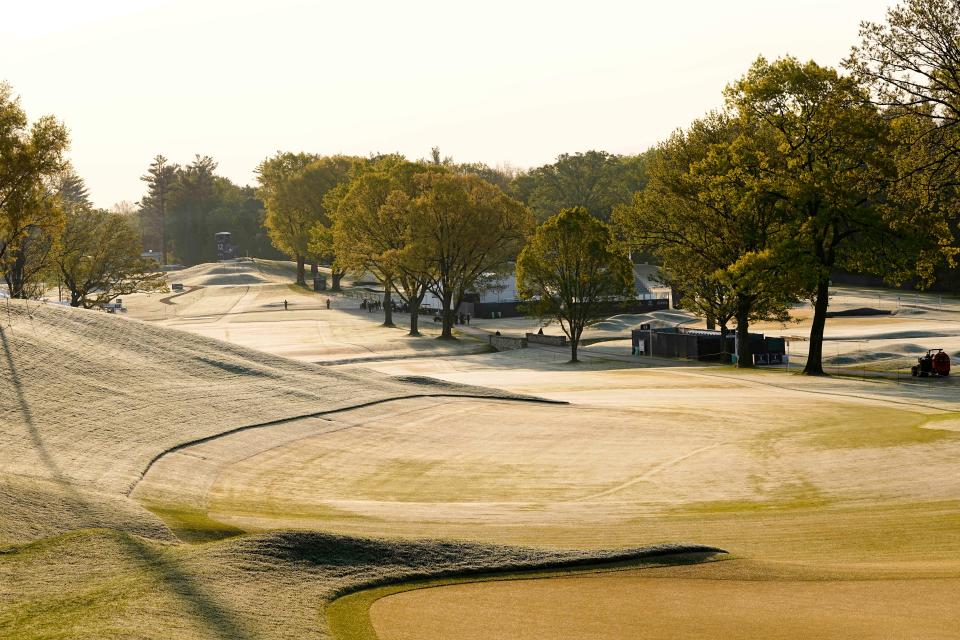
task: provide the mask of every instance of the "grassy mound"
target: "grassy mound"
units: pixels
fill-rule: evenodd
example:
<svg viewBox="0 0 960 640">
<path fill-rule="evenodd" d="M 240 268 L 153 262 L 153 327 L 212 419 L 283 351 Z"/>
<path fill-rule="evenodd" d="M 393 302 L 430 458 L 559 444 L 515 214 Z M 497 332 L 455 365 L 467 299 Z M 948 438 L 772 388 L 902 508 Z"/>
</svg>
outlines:
<svg viewBox="0 0 960 640">
<path fill-rule="evenodd" d="M 371 585 L 433 575 L 584 562 L 594 554 L 433 542 L 408 543 L 362 540 L 307 532 L 274 532 L 251 536 L 198 514 L 156 514 L 126 496 L 154 459 L 173 449 L 222 434 L 394 399 L 435 395 L 509 395 L 484 389 L 423 379 L 396 379 L 367 370 L 342 371 L 300 363 L 213 340 L 107 314 L 15 301 L 0 307 L 0 509 L 0 637 L 141 638 L 328 638 L 320 607 L 342 593 Z M 618 551 L 607 555 L 619 558 L 642 553 Z"/>
<path fill-rule="evenodd" d="M 15 554 L 0 555 L 0 634 L 9 639 L 44 637 L 98 638 L 111 637 L 163 638 L 330 638 L 320 607 L 340 595 L 367 587 L 427 577 L 576 565 L 588 562 L 634 560 L 681 551 L 716 552 L 710 548 L 662 547 L 592 554 L 428 541 L 408 543 L 356 539 L 306 532 L 279 532 L 196 546 L 163 544 L 116 531 L 84 530 L 30 545 Z"/>
<path fill-rule="evenodd" d="M 0 450 L 0 468 L 9 473 L 88 483 L 105 490 L 125 492 L 154 454 L 188 439 L 212 435 L 237 426 L 355 404 L 360 399 L 367 400 L 404 394 L 402 386 L 371 374 L 359 375 L 295 362 L 224 343 L 102 313 L 15 302 L 3 310 L 0 333 L 0 433 L 9 445 Z"/>
<path fill-rule="evenodd" d="M 368 371 L 349 372 L 293 361 L 226 343 L 104 313 L 9 300 L 0 307 L 0 438 L 5 444 L 0 450 L 0 544 L 22 542 L 81 527 L 117 527 L 145 535 L 163 537 L 163 526 L 136 505 L 120 503 L 155 458 L 174 447 L 238 429 L 400 397 L 430 393 L 429 389 Z"/>
</svg>

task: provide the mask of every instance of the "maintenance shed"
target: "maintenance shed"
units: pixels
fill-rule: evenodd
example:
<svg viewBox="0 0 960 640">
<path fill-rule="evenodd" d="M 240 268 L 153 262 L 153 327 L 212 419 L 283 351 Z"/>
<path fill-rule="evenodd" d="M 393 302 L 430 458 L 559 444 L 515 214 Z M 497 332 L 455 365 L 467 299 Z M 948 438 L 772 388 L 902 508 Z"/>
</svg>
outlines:
<svg viewBox="0 0 960 640">
<path fill-rule="evenodd" d="M 654 329 L 647 325 L 641 325 L 641 328 L 632 330 L 631 335 L 634 355 L 641 355 L 709 361 L 719 361 L 722 353 L 721 347 L 723 338 L 720 331 L 671 327 Z M 786 362 L 784 338 L 767 338 L 763 334 L 749 333 L 750 349 L 755 364 L 782 364 Z M 736 351 L 736 334 L 731 330 L 726 336 L 726 352 L 733 355 Z"/>
</svg>

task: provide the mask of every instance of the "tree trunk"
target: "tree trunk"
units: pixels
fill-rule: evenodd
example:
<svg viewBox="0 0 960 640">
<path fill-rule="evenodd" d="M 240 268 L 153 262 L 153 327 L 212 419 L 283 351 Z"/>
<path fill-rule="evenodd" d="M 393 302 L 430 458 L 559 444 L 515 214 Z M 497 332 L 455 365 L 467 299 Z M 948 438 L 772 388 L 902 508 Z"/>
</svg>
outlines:
<svg viewBox="0 0 960 640">
<path fill-rule="evenodd" d="M 749 330 L 749 316 L 751 304 L 742 301 L 738 306 L 736 315 L 737 325 L 736 329 L 737 343 L 737 368 L 753 368 L 753 361 L 750 347 Z"/>
<path fill-rule="evenodd" d="M 331 290 L 334 292 L 341 292 L 341 280 L 345 272 L 331 269 L 332 285 Z"/>
<path fill-rule="evenodd" d="M 26 279 L 26 257 L 24 248 L 21 248 L 13 253 L 14 258 L 5 277 L 11 298 L 18 299 L 25 299 L 28 297 L 26 289 L 27 284 Z"/>
<path fill-rule="evenodd" d="M 296 284 L 305 285 L 305 258 L 300 255 L 296 255 L 296 265 L 297 271 L 296 280 Z"/>
<path fill-rule="evenodd" d="M 416 337 L 421 335 L 418 329 L 420 304 L 422 297 L 420 298 L 412 299 L 409 301 L 410 317 L 410 329 L 408 335 Z"/>
<path fill-rule="evenodd" d="M 727 340 L 728 330 L 726 322 L 721 322 L 720 327 L 721 342 L 720 359 L 722 364 L 728 364 L 730 360 L 727 345 Z"/>
<path fill-rule="evenodd" d="M 452 297 L 452 292 L 444 291 L 441 301 L 442 303 L 442 330 L 440 338 L 445 339 L 453 339 L 452 333 L 453 317 L 453 313 L 451 309 Z"/>
<path fill-rule="evenodd" d="M 716 322 L 715 318 L 711 315 L 706 315 L 705 319 L 706 325 L 707 330 L 715 330 L 716 326 Z"/>
<path fill-rule="evenodd" d="M 311 269 L 311 287 L 313 286 L 313 282 L 315 282 L 317 278 L 318 274 L 318 263 L 315 261 L 311 261 L 310 265 Z"/>
<path fill-rule="evenodd" d="M 166 213 L 165 192 L 165 188 L 161 186 L 160 195 L 160 225 L 162 266 L 168 264 L 167 238 L 165 220 Z"/>
<path fill-rule="evenodd" d="M 803 373 L 807 375 L 825 375 L 822 364 L 823 350 L 823 340 L 826 317 L 829 301 L 829 288 L 830 280 L 828 276 L 821 276 L 818 283 L 814 306 L 814 316 L 810 332 L 808 357 Z"/>
<path fill-rule="evenodd" d="M 395 327 L 392 315 L 392 302 L 391 293 L 392 283 L 384 282 L 385 290 L 383 301 L 384 319 L 383 326 L 388 327 Z"/>
<path fill-rule="evenodd" d="M 579 362 L 577 354 L 580 338 L 582 334 L 582 328 L 580 329 L 571 326 L 570 336 L 571 352 L 571 358 L 570 363 L 575 363 Z"/>
</svg>

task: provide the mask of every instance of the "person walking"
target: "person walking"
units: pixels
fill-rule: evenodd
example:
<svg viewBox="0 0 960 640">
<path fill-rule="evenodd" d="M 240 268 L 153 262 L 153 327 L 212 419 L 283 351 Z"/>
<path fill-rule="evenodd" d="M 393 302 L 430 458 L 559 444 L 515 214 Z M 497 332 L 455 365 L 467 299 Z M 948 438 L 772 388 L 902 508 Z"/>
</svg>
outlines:
<svg viewBox="0 0 960 640">
<path fill-rule="evenodd" d="M 472 314 L 468 313 L 466 315 L 466 324 L 469 325 L 470 325 L 471 315 Z"/>
<path fill-rule="evenodd" d="M 284 309 L 287 310 L 288 310 L 288 302 L 285 298 L 283 302 L 284 304 Z"/>
<path fill-rule="evenodd" d="M 329 297 L 327 298 L 326 299 L 326 308 L 329 310 L 331 307 L 331 301 Z"/>
</svg>

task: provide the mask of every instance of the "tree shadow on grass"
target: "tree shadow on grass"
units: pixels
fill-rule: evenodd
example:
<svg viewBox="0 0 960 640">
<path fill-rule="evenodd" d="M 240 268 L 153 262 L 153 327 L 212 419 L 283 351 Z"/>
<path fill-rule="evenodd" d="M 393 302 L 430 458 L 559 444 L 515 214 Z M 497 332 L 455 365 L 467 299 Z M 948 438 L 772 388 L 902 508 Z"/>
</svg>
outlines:
<svg viewBox="0 0 960 640">
<path fill-rule="evenodd" d="M 125 532 L 119 538 L 127 555 L 143 569 L 159 579 L 161 583 L 184 603 L 185 610 L 220 638 L 244 640 L 252 637 L 235 619 L 235 614 L 221 605 L 203 588 L 201 584 L 174 561 L 166 557 L 148 542 Z M 67 495 L 91 526 L 95 526 L 99 518 L 96 512 L 64 473 L 50 454 L 35 423 L 14 358 L 7 329 L 0 325 L 0 339 L 8 371 L 8 380 L 30 441 L 44 467 L 48 470 L 52 478 Z"/>
</svg>

